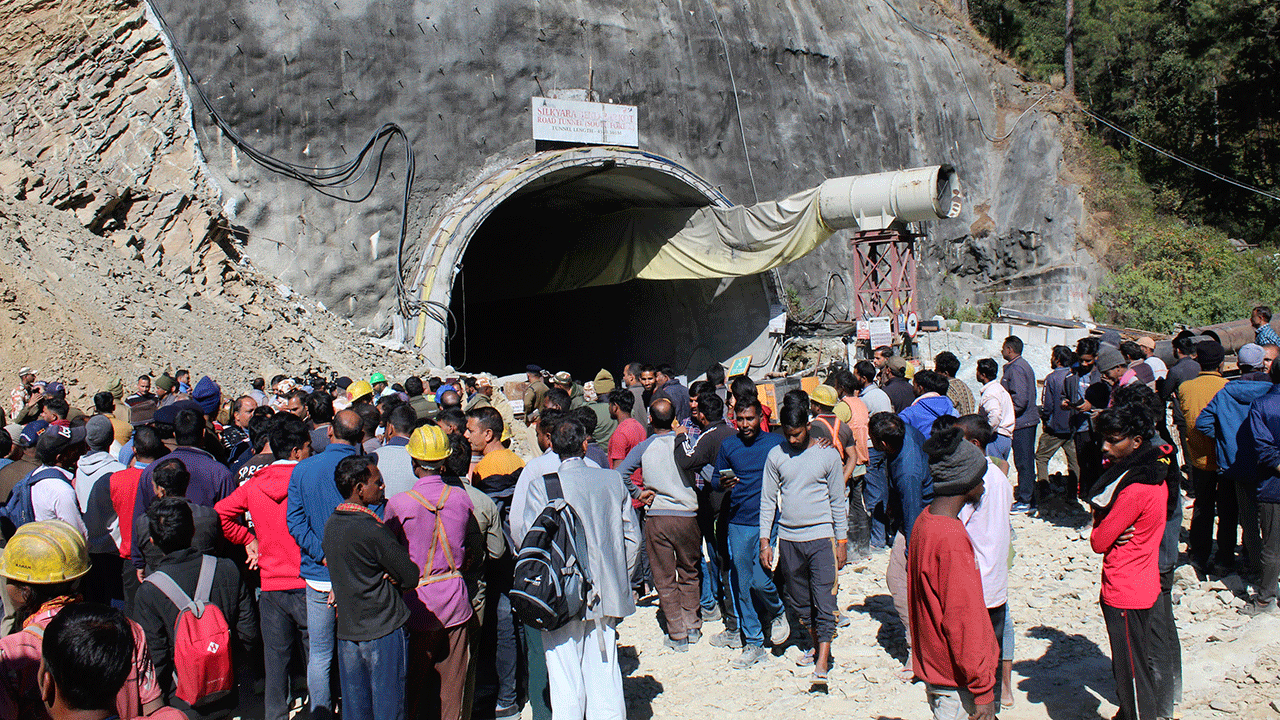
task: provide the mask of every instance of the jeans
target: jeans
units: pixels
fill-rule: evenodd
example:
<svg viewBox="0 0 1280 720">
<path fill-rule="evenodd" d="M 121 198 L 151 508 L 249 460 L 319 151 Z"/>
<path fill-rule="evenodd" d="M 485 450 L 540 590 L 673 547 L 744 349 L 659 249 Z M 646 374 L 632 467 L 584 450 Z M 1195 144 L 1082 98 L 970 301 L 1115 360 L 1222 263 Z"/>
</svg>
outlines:
<svg viewBox="0 0 1280 720">
<path fill-rule="evenodd" d="M 332 717 L 333 705 L 331 694 L 331 676 L 334 653 L 336 617 L 336 608 L 328 604 L 328 593 L 306 586 L 306 621 L 308 629 L 309 650 L 307 676 L 310 705 L 313 718 Z"/>
<path fill-rule="evenodd" d="M 997 433 L 987 445 L 985 451 L 988 455 L 1002 459 L 1007 461 L 1012 444 L 1011 438 Z"/>
<path fill-rule="evenodd" d="M 732 577 L 735 590 L 735 602 L 739 623 L 739 628 L 746 644 L 760 647 L 764 645 L 763 623 L 785 612 L 774 583 L 760 564 L 760 533 L 758 525 L 745 525 L 729 524 L 728 529 L 729 549 L 733 566 Z"/>
<path fill-rule="evenodd" d="M 1193 469 L 1192 473 L 1195 490 L 1195 499 L 1189 533 L 1188 554 L 1193 562 L 1203 566 L 1209 565 L 1213 547 L 1215 515 L 1218 521 L 1216 562 L 1229 568 L 1234 565 L 1235 555 L 1237 515 L 1235 483 L 1215 471 Z"/>
<path fill-rule="evenodd" d="M 478 707 L 494 706 L 504 708 L 514 706 L 518 701 L 517 683 L 520 651 L 516 622 L 512 613 L 509 594 L 493 594 L 485 609 L 486 616 L 478 635 L 476 661 L 478 686 L 476 703 Z"/>
<path fill-rule="evenodd" d="M 881 451 L 871 448 L 862 491 L 865 509 L 869 516 L 870 524 L 870 546 L 877 549 L 885 547 L 888 543 L 886 524 L 887 516 L 888 481 L 886 469 L 886 459 Z"/>
<path fill-rule="evenodd" d="M 1012 451 L 1017 475 L 1016 500 L 1036 507 L 1036 494 L 1035 469 L 1036 459 L 1035 450 L 1037 426 L 1015 429 L 1012 438 Z"/>
<path fill-rule="evenodd" d="M 264 717 L 268 720 L 284 720 L 288 719 L 291 694 L 288 665 L 296 641 L 300 639 L 305 659 L 308 645 L 307 603 L 305 590 L 300 588 L 293 590 L 264 591 L 260 594 L 261 628 L 263 645 L 265 682 L 264 693 Z"/>
<path fill-rule="evenodd" d="M 405 716 L 405 689 L 407 666 L 407 632 L 403 626 L 382 637 L 368 641 L 337 640 L 343 707 L 343 717 L 376 720 L 403 720 Z"/>
</svg>

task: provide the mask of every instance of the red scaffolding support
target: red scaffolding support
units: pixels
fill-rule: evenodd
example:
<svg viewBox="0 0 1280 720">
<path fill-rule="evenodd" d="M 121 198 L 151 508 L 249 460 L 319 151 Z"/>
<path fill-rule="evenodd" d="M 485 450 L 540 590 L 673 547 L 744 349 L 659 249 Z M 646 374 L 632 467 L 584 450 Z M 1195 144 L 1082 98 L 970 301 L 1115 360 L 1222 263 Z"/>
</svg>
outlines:
<svg viewBox="0 0 1280 720">
<path fill-rule="evenodd" d="M 855 316 L 860 319 L 875 317 L 893 317 L 894 332 L 899 335 L 904 332 L 903 318 L 917 310 L 915 295 L 916 279 L 915 239 L 919 236 L 903 228 L 891 228 L 883 230 L 855 232 L 851 241 L 855 255 L 854 276 Z"/>
</svg>

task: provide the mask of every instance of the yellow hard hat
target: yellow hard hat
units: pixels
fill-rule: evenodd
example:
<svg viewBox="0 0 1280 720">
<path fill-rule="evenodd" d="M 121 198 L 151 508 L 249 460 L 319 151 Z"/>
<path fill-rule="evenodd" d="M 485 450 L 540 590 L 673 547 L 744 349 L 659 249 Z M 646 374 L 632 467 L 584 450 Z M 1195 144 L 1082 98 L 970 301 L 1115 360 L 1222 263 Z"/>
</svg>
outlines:
<svg viewBox="0 0 1280 720">
<path fill-rule="evenodd" d="M 449 439 L 440 427 L 432 425 L 425 425 L 418 428 L 411 434 L 407 449 L 410 456 L 417 460 L 425 462 L 437 462 L 445 459 L 451 454 L 452 450 Z"/>
<path fill-rule="evenodd" d="M 27 523 L 20 527 L 8 542 L 0 558 L 0 574 L 9 579 L 30 584 L 53 584 L 65 582 L 81 577 L 89 571 L 90 565 L 85 537 L 74 527 L 65 522 L 56 520 Z"/>
<path fill-rule="evenodd" d="M 810 396 L 811 401 L 819 405 L 826 407 L 834 407 L 839 401 L 838 395 L 836 391 L 833 387 L 824 384 L 816 386 Z"/>
<path fill-rule="evenodd" d="M 371 384 L 365 380 L 359 380 L 351 384 L 348 388 L 347 394 L 349 400 L 354 401 L 363 397 L 373 395 L 373 389 Z"/>
</svg>

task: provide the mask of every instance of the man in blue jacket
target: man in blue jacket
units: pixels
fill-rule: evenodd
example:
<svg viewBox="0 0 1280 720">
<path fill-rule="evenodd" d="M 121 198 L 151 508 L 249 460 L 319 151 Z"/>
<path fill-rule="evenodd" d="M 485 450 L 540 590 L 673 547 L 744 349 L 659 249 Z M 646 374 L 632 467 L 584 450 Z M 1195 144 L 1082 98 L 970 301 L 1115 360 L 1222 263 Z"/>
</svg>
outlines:
<svg viewBox="0 0 1280 720">
<path fill-rule="evenodd" d="M 923 509 L 932 502 L 933 492 L 927 454 L 923 451 L 924 436 L 897 415 L 881 412 L 870 417 L 869 432 L 873 447 L 884 455 L 888 487 L 886 506 L 889 520 L 888 533 L 893 538 L 886 578 L 900 620 L 906 630 L 906 642 L 910 649 L 911 635 L 909 624 L 908 583 L 906 554 L 915 520 Z M 913 665 L 908 657 L 906 673 Z"/>
<path fill-rule="evenodd" d="M 1262 612 L 1277 613 L 1277 584 L 1280 577 L 1280 384 L 1274 384 L 1271 390 L 1253 402 L 1249 411 L 1249 424 L 1258 456 L 1258 484 L 1256 494 L 1262 542 L 1258 597 L 1240 610 L 1248 616 Z M 1280 363 L 1272 362 L 1270 380 L 1274 383 L 1280 383 Z"/>
<path fill-rule="evenodd" d="M 1217 462 L 1223 481 L 1234 482 L 1238 523 L 1241 529 L 1241 538 L 1248 560 L 1249 574 L 1255 576 L 1260 570 L 1261 539 L 1258 516 L 1258 502 L 1256 497 L 1258 454 L 1248 417 L 1251 404 L 1271 390 L 1272 384 L 1266 374 L 1259 371 L 1265 358 L 1263 347 L 1250 343 L 1240 348 L 1237 355 L 1241 376 L 1228 382 L 1213 398 L 1196 419 L 1195 428 L 1215 441 Z M 1232 557 L 1235 551 L 1219 548 L 1218 558 Z M 1220 508 L 1219 524 L 1229 521 L 1230 514 Z M 1235 534 L 1233 529 L 1229 534 L 1233 542 Z M 1224 537 L 1220 530 L 1219 541 Z"/>
<path fill-rule="evenodd" d="M 329 571 L 325 563 L 323 544 L 326 523 L 338 505 L 344 501 L 335 484 L 335 471 L 340 461 L 357 454 L 364 439 L 361 415 L 346 409 L 335 416 L 331 425 L 332 438 L 324 451 L 298 463 L 290 476 L 286 517 L 289 530 L 301 549 L 301 575 L 306 584 L 306 598 L 309 650 L 307 677 L 312 716 L 318 720 L 332 717 L 333 707 L 330 691 L 330 677 L 335 641 L 336 611 Z"/>
<path fill-rule="evenodd" d="M 957 415 L 955 408 L 947 393 L 950 387 L 950 382 L 947 377 L 932 371 L 922 370 L 916 372 L 913 379 L 914 390 L 917 397 L 913 403 L 898 413 L 906 423 L 919 430 L 926 440 L 931 434 L 933 423 L 940 417 Z"/>
<path fill-rule="evenodd" d="M 730 518 L 728 524 L 728 545 L 732 566 L 733 594 L 743 641 L 743 654 L 733 662 L 735 667 L 749 667 L 765 658 L 763 621 L 773 620 L 769 639 L 775 644 L 781 644 L 789 634 L 789 626 L 775 584 L 759 563 L 759 517 L 764 466 L 770 450 L 786 441 L 780 434 L 761 432 L 762 407 L 756 398 L 740 401 L 736 409 L 737 434 L 724 439 L 720 446 L 710 484 L 715 489 L 730 491 Z M 733 647 L 728 638 L 711 638 L 712 645 Z"/>
<path fill-rule="evenodd" d="M 1073 432 L 1077 413 L 1075 408 L 1081 395 L 1077 379 L 1073 376 L 1072 367 L 1076 360 L 1075 355 L 1069 347 L 1061 345 L 1052 348 L 1051 361 L 1052 371 L 1046 376 L 1039 411 L 1043 426 L 1036 452 L 1037 485 L 1041 488 L 1048 487 L 1048 467 L 1050 461 L 1060 448 L 1065 452 L 1069 469 L 1077 488 L 1080 481 L 1080 472 Z"/>
</svg>

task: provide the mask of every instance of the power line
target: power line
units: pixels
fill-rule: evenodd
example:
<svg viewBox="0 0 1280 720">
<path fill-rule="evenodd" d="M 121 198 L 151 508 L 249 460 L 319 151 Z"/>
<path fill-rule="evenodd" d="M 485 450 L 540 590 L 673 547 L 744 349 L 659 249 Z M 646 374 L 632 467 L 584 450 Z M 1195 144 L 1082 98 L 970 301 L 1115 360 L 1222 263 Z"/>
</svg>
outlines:
<svg viewBox="0 0 1280 720">
<path fill-rule="evenodd" d="M 756 203 L 759 203 L 759 197 L 754 180 L 747 141 L 739 103 L 738 91 L 734 77 L 729 51 L 714 5 L 712 5 L 711 0 L 707 0 L 712 19 L 720 39 L 724 53 L 729 77 L 734 95 L 735 108 L 740 128 L 740 133 L 744 150 L 744 156 L 749 177 Z"/>
<path fill-rule="evenodd" d="M 1242 189 L 1250 191 L 1276 201 L 1280 201 L 1280 196 L 1265 191 L 1261 189 L 1220 174 L 1191 161 L 1154 145 L 1142 139 L 1100 116 L 1086 108 L 1081 103 L 1080 108 L 1083 113 L 1138 143 L 1168 158 L 1204 174 Z"/>
</svg>

